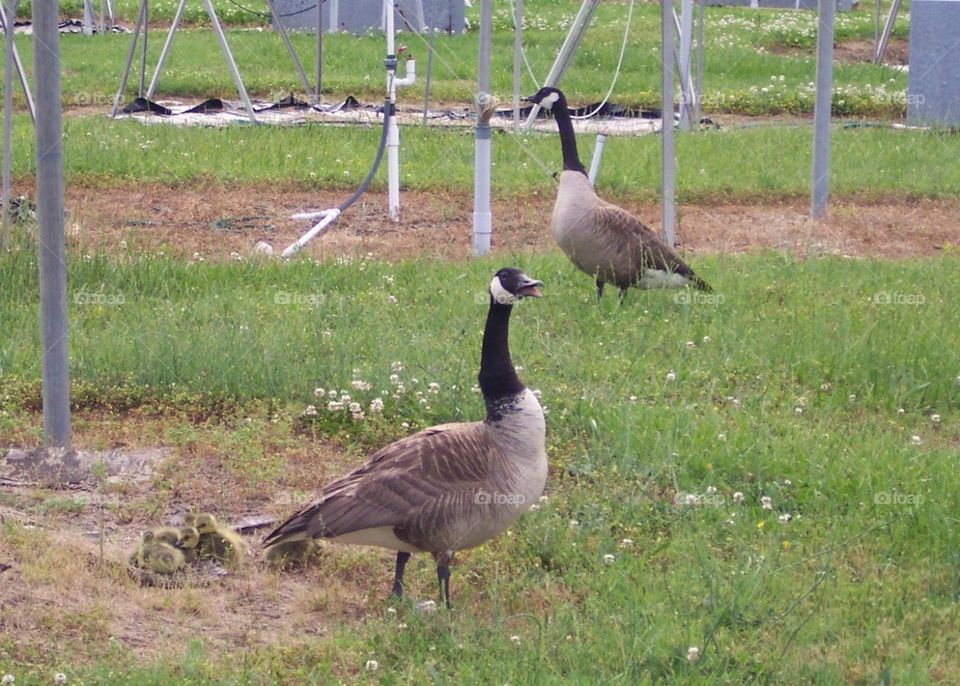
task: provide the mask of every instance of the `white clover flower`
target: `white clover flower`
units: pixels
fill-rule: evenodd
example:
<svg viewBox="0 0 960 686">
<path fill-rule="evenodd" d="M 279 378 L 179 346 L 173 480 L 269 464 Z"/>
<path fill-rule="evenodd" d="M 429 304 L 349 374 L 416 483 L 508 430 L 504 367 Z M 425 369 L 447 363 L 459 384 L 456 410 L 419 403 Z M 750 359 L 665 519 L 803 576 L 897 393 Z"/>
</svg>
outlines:
<svg viewBox="0 0 960 686">
<path fill-rule="evenodd" d="M 580 523 L 579 521 L 574 519 L 575 520 L 570 520 L 569 525 L 571 528 L 579 527 Z"/>
<path fill-rule="evenodd" d="M 789 513 L 783 513 L 785 514 L 781 514 L 778 518 L 778 520 L 781 524 L 785 524 L 787 523 L 792 519 L 792 515 Z"/>
<path fill-rule="evenodd" d="M 700 651 L 698 647 L 694 646 L 689 646 L 687 654 L 687 658 L 688 662 L 692 663 L 696 663 L 699 659 L 700 655 Z"/>
<path fill-rule="evenodd" d="M 851 402 L 855 402 L 857 398 L 856 394 L 851 394 L 849 395 L 848 396 L 848 401 Z"/>
<path fill-rule="evenodd" d="M 351 413 L 351 416 L 354 421 L 363 421 L 365 418 L 365 414 L 361 409 L 361 411 L 353 413 Z"/>
<path fill-rule="evenodd" d="M 371 390 L 372 386 L 371 384 L 358 379 L 353 381 L 352 381 L 351 385 L 354 390 L 363 391 L 367 391 Z"/>
<path fill-rule="evenodd" d="M 351 401 L 351 397 L 347 391 L 345 390 L 341 390 L 340 395 L 340 401 L 345 403 L 349 403 Z"/>
<path fill-rule="evenodd" d="M 637 396 L 633 395 L 631 395 L 627 398 L 632 402 L 636 402 L 638 400 Z"/>
<path fill-rule="evenodd" d="M 768 496 L 761 496 L 761 505 L 762 509 L 767 510 L 772 510 L 772 499 Z"/>
<path fill-rule="evenodd" d="M 666 374 L 666 381 L 671 382 L 675 381 L 677 377 L 675 372 L 672 370 Z"/>
<path fill-rule="evenodd" d="M 235 261 L 242 261 L 242 257 L 238 252 L 234 251 L 233 250 L 230 254 L 231 259 Z"/>
<path fill-rule="evenodd" d="M 820 390 L 823 392 L 829 392 L 830 388 L 830 385 L 826 383 L 822 384 L 821 383 Z"/>
<path fill-rule="evenodd" d="M 910 440 L 913 445 L 921 445 L 923 441 L 919 435 L 912 435 Z"/>
<path fill-rule="evenodd" d="M 63 673 L 57 673 L 54 677 L 54 681 L 55 685 L 59 686 L 67 683 L 67 676 Z"/>
<path fill-rule="evenodd" d="M 704 343 L 708 343 L 712 340 L 710 336 L 709 335 L 705 335 L 702 340 L 703 340 Z"/>
<path fill-rule="evenodd" d="M 339 395 L 337 391 L 332 389 L 327 394 L 328 398 L 332 399 L 336 399 Z"/>
<path fill-rule="evenodd" d="M 510 640 L 514 645 L 518 645 L 521 643 L 521 639 L 519 635 L 511 635 Z"/>
<path fill-rule="evenodd" d="M 711 485 L 706 488 L 706 494 L 709 495 L 713 495 L 717 493 L 718 489 L 714 486 Z"/>
<path fill-rule="evenodd" d="M 542 503 L 546 503 L 549 501 L 549 497 L 546 495 L 541 495 L 539 498 L 539 502 Z"/>
<path fill-rule="evenodd" d="M 786 479 L 783 481 L 783 485 L 786 487 L 792 487 L 792 481 L 788 479 Z"/>
<path fill-rule="evenodd" d="M 387 300 L 388 304 L 395 304 L 398 302 L 396 297 L 394 295 L 390 294 L 389 296 L 388 294 Z"/>
<path fill-rule="evenodd" d="M 392 384 L 397 385 L 401 382 L 400 381 L 398 374 L 395 373 L 390 375 L 389 380 Z"/>
<path fill-rule="evenodd" d="M 315 406 L 311 404 L 307 406 L 303 413 L 304 415 L 309 416 L 316 416 L 318 412 Z"/>
<path fill-rule="evenodd" d="M 804 411 L 803 408 L 798 406 L 794 408 L 794 411 L 796 415 L 802 415 Z"/>
<path fill-rule="evenodd" d="M 936 423 L 934 424 L 939 424 L 941 420 L 941 416 L 938 414 L 932 414 L 930 417 L 931 422 Z"/>
<path fill-rule="evenodd" d="M 411 385 L 415 385 L 420 382 L 418 380 L 416 377 L 412 377 L 410 381 Z"/>
<path fill-rule="evenodd" d="M 318 387 L 314 389 L 314 394 L 316 398 L 321 398 L 325 396 L 326 395 L 326 391 L 322 387 Z"/>
<path fill-rule="evenodd" d="M 696 343 L 695 342 L 691 340 L 692 341 L 687 341 L 685 345 L 687 348 L 691 349 L 696 347 Z"/>
<path fill-rule="evenodd" d="M 613 564 L 615 560 L 615 556 L 612 554 L 608 553 L 603 556 L 603 560 L 604 564 L 609 565 Z"/>
<path fill-rule="evenodd" d="M 726 433 L 722 432 L 717 434 L 717 440 L 720 442 L 725 442 L 727 441 L 727 437 Z"/>
<path fill-rule="evenodd" d="M 127 241 L 125 240 L 121 240 L 119 244 L 121 249 L 126 250 L 127 248 Z"/>
<path fill-rule="evenodd" d="M 410 426 L 409 422 L 405 422 L 407 421 L 401 423 L 401 427 L 405 429 L 408 429 Z"/>
<path fill-rule="evenodd" d="M 397 629 L 400 630 L 404 630 L 408 628 L 408 625 L 405 623 L 400 623 L 397 625 Z"/>
<path fill-rule="evenodd" d="M 438 394 L 440 389 L 440 384 L 435 382 L 431 382 L 428 386 L 428 392 L 432 394 Z"/>
<path fill-rule="evenodd" d="M 378 670 L 379 666 L 378 661 L 371 659 L 366 662 L 365 667 L 366 671 L 370 672 L 374 672 Z"/>
<path fill-rule="evenodd" d="M 388 615 L 395 615 L 397 614 L 397 610 L 393 607 L 389 607 L 386 611 Z"/>
<path fill-rule="evenodd" d="M 330 401 L 327 405 L 327 409 L 331 412 L 335 412 L 343 410 L 344 406 L 343 402 L 337 401 Z"/>
<path fill-rule="evenodd" d="M 395 373 L 397 373 L 403 370 L 403 367 L 402 362 L 398 361 L 394 361 L 391 365 L 391 371 Z"/>
<path fill-rule="evenodd" d="M 898 416 L 903 416 L 905 413 L 905 409 L 901 407 L 902 408 L 898 408 L 897 412 Z"/>
<path fill-rule="evenodd" d="M 362 411 L 362 407 L 359 403 L 354 401 L 355 402 L 350 402 L 348 408 L 351 413 L 357 413 Z"/>
<path fill-rule="evenodd" d="M 532 503 L 528 509 L 528 511 L 533 512 L 539 511 L 540 509 L 540 505 L 536 503 Z"/>
<path fill-rule="evenodd" d="M 632 545 L 633 545 L 633 540 L 629 538 L 623 538 L 620 542 L 621 547 L 628 547 Z"/>
<path fill-rule="evenodd" d="M 371 402 L 368 410 L 372 413 L 379 413 L 383 411 L 384 407 L 384 403 L 381 397 L 375 397 Z"/>
<path fill-rule="evenodd" d="M 480 387 L 478 385 L 474 384 L 471 388 L 471 392 L 476 393 L 480 393 L 481 391 Z"/>
</svg>

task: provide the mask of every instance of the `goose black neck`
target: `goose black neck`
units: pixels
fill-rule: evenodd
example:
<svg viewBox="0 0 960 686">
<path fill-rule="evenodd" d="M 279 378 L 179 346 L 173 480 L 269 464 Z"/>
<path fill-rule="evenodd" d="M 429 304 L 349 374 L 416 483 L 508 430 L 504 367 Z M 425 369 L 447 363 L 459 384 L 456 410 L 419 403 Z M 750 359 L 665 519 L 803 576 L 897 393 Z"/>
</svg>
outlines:
<svg viewBox="0 0 960 686">
<path fill-rule="evenodd" d="M 563 161 L 563 170 L 568 171 L 577 171 L 586 175 L 587 171 L 579 158 L 573 124 L 565 98 L 560 97 L 553 108 L 561 142 Z"/>
<path fill-rule="evenodd" d="M 489 310 L 483 338 L 480 369 L 478 380 L 487 408 L 488 419 L 497 419 L 499 415 L 499 400 L 509 396 L 514 396 L 522 392 L 525 388 L 517 375 L 510 357 L 508 341 L 509 333 L 509 320 L 513 305 L 496 303 L 492 301 Z"/>
</svg>

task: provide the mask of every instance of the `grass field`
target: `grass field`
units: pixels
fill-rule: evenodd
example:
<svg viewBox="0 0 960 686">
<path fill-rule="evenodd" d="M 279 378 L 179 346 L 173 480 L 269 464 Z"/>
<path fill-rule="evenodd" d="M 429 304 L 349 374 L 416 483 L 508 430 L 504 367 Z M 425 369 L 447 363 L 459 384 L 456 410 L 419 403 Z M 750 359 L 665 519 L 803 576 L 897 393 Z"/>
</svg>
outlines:
<svg viewBox="0 0 960 686">
<path fill-rule="evenodd" d="M 126 226 L 131 242 L 92 249 L 79 238 L 109 227 L 86 226 L 68 238 L 68 290 L 74 443 L 91 450 L 164 446 L 171 454 L 148 480 L 65 489 L 0 484 L 0 583 L 0 673 L 16 676 L 15 686 L 52 683 L 59 671 L 73 684 L 121 686 L 369 683 L 960 684 L 954 637 L 960 629 L 960 500 L 955 483 L 960 431 L 960 272 L 956 234 L 916 252 L 931 257 L 890 260 L 864 254 L 815 256 L 819 251 L 696 252 L 689 258 L 716 293 L 631 291 L 621 306 L 611 294 L 597 304 L 592 284 L 557 251 L 517 243 L 475 260 L 406 259 L 358 248 L 285 262 L 212 252 L 186 259 L 139 247 L 138 236 L 162 235 L 162 199 L 182 191 L 349 191 L 366 171 L 379 135 L 376 127 L 178 129 L 105 120 L 128 37 L 63 38 L 66 185 L 114 200 L 125 217 L 131 189 L 143 189 L 141 211 L 157 211 L 157 224 Z M 516 306 L 511 327 L 513 360 L 547 409 L 549 472 L 546 497 L 506 535 L 458 557 L 452 580 L 454 612 L 418 613 L 412 601 L 438 597 L 429 559 L 414 559 L 406 602 L 385 601 L 393 562 L 388 552 L 330 545 L 307 570 L 280 574 L 256 562 L 209 585 L 175 589 L 140 587 L 124 570 L 129 546 L 140 530 L 197 507 L 229 521 L 260 513 L 278 517 L 381 445 L 429 425 L 480 418 L 484 408 L 475 384 L 490 275 L 509 263 L 545 281 L 545 298 Z M 788 216 L 809 191 L 811 130 L 801 119 L 757 122 L 741 114 L 809 113 L 812 72 L 812 14 L 708 9 L 707 100 L 723 128 L 677 136 L 680 205 L 790 204 Z M 960 142 L 951 132 L 895 130 L 838 121 L 834 128 L 831 191 L 849 214 L 876 201 L 903 207 L 904 226 L 869 240 L 896 245 L 918 220 L 918 197 L 946 213 L 960 195 Z M 43 442 L 36 225 L 16 223 L 11 246 L 0 254 L 0 448 Z M 409 126 L 402 130 L 403 188 L 444 195 L 454 216 L 472 189 L 473 131 Z M 560 155 L 555 135 L 505 133 L 494 138 L 494 196 L 517 204 L 553 196 Z M 660 139 L 651 136 L 610 139 L 597 185 L 601 195 L 633 204 L 658 197 Z M 223 0 L 231 41 L 254 93 L 265 97 L 297 88 L 276 34 L 250 31 L 250 14 Z M 617 56 L 627 3 L 603 2 L 567 83 L 580 104 L 603 97 Z M 861 63 L 839 63 L 834 113 L 887 118 L 902 116 L 903 74 Z M 231 95 L 209 32 L 193 28 L 179 35 L 163 96 Z M 336 36 L 328 41 L 328 93 L 380 100 L 382 39 Z M 615 99 L 648 106 L 657 104 L 657 6 L 645 2 L 635 8 L 632 45 Z M 467 103 L 474 87 L 475 34 L 438 38 L 437 101 Z M 545 73 L 578 3 L 528 0 L 527 52 L 537 73 Z M 22 108 L 15 118 L 14 187 L 27 191 L 34 182 L 32 128 Z M 510 17 L 498 2 L 495 89 L 509 94 Z M 838 19 L 840 41 L 870 41 L 873 15 L 866 8 Z M 330 401 L 330 394 L 362 405 L 362 420 Z M 403 230 L 385 220 L 362 227 L 370 236 Z M 782 246 L 800 246 L 787 221 L 779 230 Z M 154 19 L 170 18 L 172 3 L 154 2 Z M 419 106 L 422 90 L 401 94 L 405 107 Z M 137 3 L 120 0 L 118 14 L 129 21 Z M 309 56 L 310 37 L 295 36 L 301 54 Z M 581 154 L 589 155 L 594 137 L 581 136 Z M 697 227 L 685 222 L 684 237 L 696 241 Z M 28 63 L 31 40 L 17 37 Z"/>
<path fill-rule="evenodd" d="M 804 12 L 756 12 L 735 8 L 709 7 L 706 12 L 703 103 L 705 111 L 753 114 L 811 113 L 813 106 L 815 15 Z M 112 104 L 131 38 L 125 35 L 112 34 L 90 38 L 72 34 L 62 38 L 63 100 L 66 106 L 102 109 Z M 217 2 L 224 21 L 238 27 L 227 35 L 248 90 L 260 98 L 274 98 L 303 90 L 278 34 L 251 30 L 244 24 L 264 22 L 225 0 Z M 157 97 L 238 97 L 213 35 L 202 23 L 179 32 L 158 90 Z M 602 3 L 562 84 L 575 102 L 596 102 L 605 96 L 615 71 L 627 15 L 627 3 Z M 906 78 L 902 71 L 865 62 L 865 55 L 847 58 L 839 56 L 834 76 L 834 110 L 837 115 L 900 117 L 904 115 Z M 336 34 L 325 37 L 323 86 L 326 99 L 337 102 L 352 93 L 365 103 L 382 100 L 383 38 Z M 614 102 L 659 109 L 659 4 L 638 2 L 632 18 L 623 68 L 614 90 Z M 438 35 L 431 90 L 434 103 L 471 103 L 476 81 L 477 7 L 469 12 L 474 30 L 458 36 Z M 523 70 L 523 88 L 532 94 L 548 72 L 575 14 L 577 2 L 527 2 L 526 57 L 532 71 Z M 491 70 L 493 92 L 506 101 L 512 92 L 513 26 L 508 4 L 497 8 Z M 874 10 L 872 6 L 837 15 L 837 42 L 873 42 Z M 169 22 L 177 3 L 151 3 L 152 18 L 158 22 L 148 46 L 150 70 L 160 53 L 163 21 Z M 296 33 L 291 36 L 302 61 L 312 75 L 314 37 Z M 421 80 L 425 75 L 427 46 L 424 38 L 408 33 L 404 41 L 418 58 Z M 422 106 L 421 87 L 400 94 L 400 101 L 409 108 Z M 17 39 L 25 64 L 32 69 L 32 41 L 23 35 Z M 119 3 L 119 17 L 132 23 L 138 3 Z M 199 22 L 205 14 L 201 3 L 189 3 L 188 18 Z M 896 26 L 895 39 L 906 39 L 907 21 L 901 17 Z M 265 2 L 246 3 L 252 9 L 266 10 Z M 135 96 L 134 77 L 125 98 Z"/>
</svg>

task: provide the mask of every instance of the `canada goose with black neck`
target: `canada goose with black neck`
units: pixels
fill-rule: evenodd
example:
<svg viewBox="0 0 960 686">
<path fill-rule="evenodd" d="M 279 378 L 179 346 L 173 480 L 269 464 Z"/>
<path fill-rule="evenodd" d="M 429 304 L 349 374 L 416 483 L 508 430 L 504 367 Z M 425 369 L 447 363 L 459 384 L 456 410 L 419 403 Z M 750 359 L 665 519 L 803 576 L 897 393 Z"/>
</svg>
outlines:
<svg viewBox="0 0 960 686">
<path fill-rule="evenodd" d="M 613 283 L 619 288 L 621 301 L 628 287 L 635 286 L 643 289 L 691 287 L 710 292 L 711 288 L 665 243 L 637 218 L 622 208 L 599 198 L 593 188 L 578 154 L 575 135 L 565 96 L 558 88 L 545 87 L 525 100 L 538 104 L 544 109 L 553 113 L 559 130 L 563 160 L 563 170 L 551 221 L 551 231 L 559 247 L 579 269 L 595 278 L 598 298 L 602 296 L 604 283 Z"/>
<path fill-rule="evenodd" d="M 367 463 L 324 487 L 311 502 L 268 535 L 263 544 L 268 547 L 303 539 L 324 539 L 344 543 L 379 546 L 397 551 L 393 595 L 402 597 L 404 568 L 412 553 L 427 552 L 435 558 L 442 602 L 449 606 L 449 566 L 456 552 L 477 546 L 507 530 L 541 495 L 547 476 L 544 415 L 536 396 L 519 380 L 508 351 L 509 321 L 514 303 L 525 297 L 539 297 L 541 283 L 515 268 L 502 268 L 494 275 L 489 288 L 489 306 L 482 344 L 479 383 L 487 409 L 484 421 L 441 424 L 394 442 L 374 453 Z"/>
</svg>

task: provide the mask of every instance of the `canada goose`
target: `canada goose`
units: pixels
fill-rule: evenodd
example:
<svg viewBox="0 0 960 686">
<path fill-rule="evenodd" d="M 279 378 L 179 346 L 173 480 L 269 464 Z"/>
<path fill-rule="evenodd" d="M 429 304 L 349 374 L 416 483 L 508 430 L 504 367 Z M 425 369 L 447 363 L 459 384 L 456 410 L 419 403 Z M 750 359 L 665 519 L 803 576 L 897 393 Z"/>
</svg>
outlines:
<svg viewBox="0 0 960 686">
<path fill-rule="evenodd" d="M 217 561 L 233 564 L 238 564 L 242 561 L 248 547 L 240 535 L 228 528 L 220 526 L 213 514 L 202 513 L 197 516 L 195 527 L 199 534 L 198 557 L 203 558 L 211 558 Z"/>
<path fill-rule="evenodd" d="M 535 396 L 521 383 L 511 361 L 508 344 L 508 327 L 513 304 L 525 296 L 538 297 L 540 283 L 515 268 L 503 268 L 496 273 L 489 286 L 489 309 L 483 336 L 479 381 L 487 409 L 484 421 L 438 425 L 389 444 L 372 455 L 367 463 L 323 488 L 314 500 L 265 537 L 267 546 L 308 538 L 326 538 L 343 543 L 379 546 L 397 551 L 393 595 L 402 597 L 404 568 L 413 552 L 430 552 L 436 562 L 441 601 L 450 608 L 449 567 L 456 551 L 475 547 L 507 530 L 542 492 L 547 474 L 544 414 Z"/>
<path fill-rule="evenodd" d="M 151 530 L 154 538 L 159 541 L 175 546 L 179 543 L 181 535 L 180 529 L 169 526 L 161 526 Z"/>
<path fill-rule="evenodd" d="M 182 569 L 185 564 L 183 552 L 172 545 L 157 538 L 154 532 L 148 530 L 142 534 L 140 542 L 129 560 L 132 566 L 148 570 L 158 574 L 172 574 Z"/>
<path fill-rule="evenodd" d="M 653 288 L 673 288 L 691 286 L 708 292 L 712 290 L 684 261 L 649 228 L 627 211 L 598 197 L 588 179 L 586 171 L 578 155 L 574 130 L 564 94 L 556 88 L 545 87 L 525 100 L 539 104 L 544 109 L 553 112 L 559 130 L 563 160 L 563 170 L 551 221 L 551 231 L 560 248 L 578 268 L 596 279 L 597 297 L 601 298 L 605 282 L 613 283 L 619 288 L 621 301 L 628 287 Z"/>
<path fill-rule="evenodd" d="M 306 564 L 319 547 L 314 539 L 297 539 L 274 544 L 265 550 L 265 557 L 267 562 L 271 567 L 284 568 Z"/>
<path fill-rule="evenodd" d="M 198 530 L 192 526 L 185 526 L 179 530 L 179 537 L 176 546 L 183 552 L 187 562 L 194 562 L 198 557 L 198 548 L 200 540 L 200 535 Z"/>
</svg>

